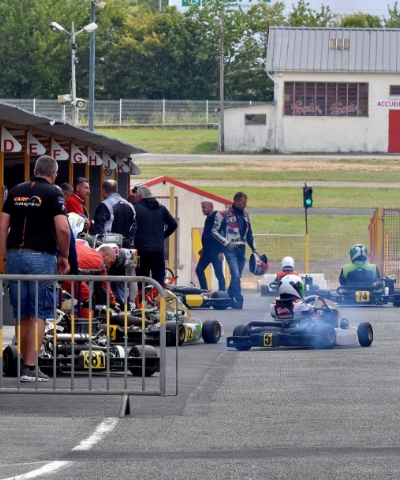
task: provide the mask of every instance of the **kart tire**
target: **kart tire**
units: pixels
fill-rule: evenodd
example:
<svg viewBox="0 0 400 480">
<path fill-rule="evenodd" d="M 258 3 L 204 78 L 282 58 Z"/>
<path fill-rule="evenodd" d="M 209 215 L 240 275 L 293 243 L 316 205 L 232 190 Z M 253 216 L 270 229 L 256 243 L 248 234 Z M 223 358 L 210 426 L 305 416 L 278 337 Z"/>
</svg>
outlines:
<svg viewBox="0 0 400 480">
<path fill-rule="evenodd" d="M 239 337 L 248 336 L 248 334 L 247 325 L 239 324 L 241 325 L 236 326 L 233 331 L 233 335 L 235 338 L 235 336 Z M 240 351 L 247 351 L 251 349 L 251 345 L 245 344 L 247 345 L 243 345 L 235 344 L 235 348 Z"/>
<path fill-rule="evenodd" d="M 213 344 L 218 343 L 221 337 L 221 325 L 218 321 L 214 320 L 208 320 L 203 322 L 202 327 L 202 336 L 205 343 L 209 344 Z"/>
<path fill-rule="evenodd" d="M 216 310 L 226 310 L 230 305 L 231 307 L 231 300 L 227 292 L 223 291 L 217 291 L 212 293 L 211 298 L 217 299 L 226 299 L 226 302 L 222 302 L 219 304 L 214 304 L 213 307 Z"/>
<path fill-rule="evenodd" d="M 325 324 L 321 325 L 318 325 L 316 329 L 315 328 L 313 333 L 317 335 L 317 338 L 314 345 L 314 348 L 319 349 L 331 349 L 335 346 L 336 342 L 336 334 L 334 328 L 330 325 Z"/>
<path fill-rule="evenodd" d="M 180 346 L 184 343 L 186 335 L 185 326 L 180 322 L 178 323 L 174 321 L 166 321 L 166 328 L 167 332 L 166 337 L 166 346 L 176 346 L 176 335 L 178 335 L 178 345 Z"/>
<path fill-rule="evenodd" d="M 362 322 L 358 327 L 357 332 L 359 342 L 362 347 L 368 347 L 372 344 L 373 338 L 373 329 L 370 323 L 366 322 Z"/>
<path fill-rule="evenodd" d="M 394 294 L 393 297 L 393 306 L 398 307 L 400 307 L 400 294 Z"/>
<path fill-rule="evenodd" d="M 129 352 L 128 357 L 143 357 L 143 347 L 140 345 L 134 345 Z M 150 345 L 144 345 L 144 357 L 157 357 L 157 353 L 154 347 Z M 142 376 L 142 369 L 141 365 L 136 367 L 130 367 L 129 369 L 132 375 L 137 376 Z M 147 377 L 151 376 L 155 373 L 153 369 L 149 369 L 145 368 L 145 376 Z"/>
<path fill-rule="evenodd" d="M 270 289 L 268 285 L 261 285 L 260 287 L 260 291 L 261 297 L 265 296 L 269 296 L 268 295 L 270 291 Z"/>
<path fill-rule="evenodd" d="M 8 376 L 13 377 L 17 377 L 18 368 L 18 364 L 17 347 L 13 345 L 9 345 L 4 349 L 3 354 L 3 372 Z"/>
</svg>

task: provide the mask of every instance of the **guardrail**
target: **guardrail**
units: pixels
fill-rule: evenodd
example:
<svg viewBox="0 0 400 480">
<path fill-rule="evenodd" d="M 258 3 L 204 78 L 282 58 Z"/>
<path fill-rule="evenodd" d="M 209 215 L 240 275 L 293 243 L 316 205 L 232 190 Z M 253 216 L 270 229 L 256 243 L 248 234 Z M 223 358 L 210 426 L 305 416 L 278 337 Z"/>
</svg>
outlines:
<svg viewBox="0 0 400 480">
<path fill-rule="evenodd" d="M 35 342 L 36 376 L 33 382 L 21 386 L 21 304 L 19 299 L 18 316 L 16 320 L 16 342 L 6 347 L 0 360 L 0 370 L 6 373 L 6 377 L 0 376 L 0 394 L 58 394 L 81 395 L 122 395 L 120 418 L 130 412 L 129 397 L 135 395 L 166 396 L 166 305 L 165 294 L 161 286 L 151 278 L 131 276 L 63 275 L 43 275 L 39 277 L 34 275 L 11 275 L 1 274 L 0 283 L 3 292 L 8 281 L 18 282 L 18 297 L 21 298 L 21 282 L 26 281 L 35 282 Z M 127 295 L 127 285 L 132 282 L 145 282 L 157 288 L 160 300 L 159 315 L 159 357 L 154 347 L 146 344 L 146 303 L 142 301 L 141 318 L 133 317 L 129 314 Z M 51 282 L 55 299 L 60 291 L 59 282 L 71 281 L 70 315 L 53 305 L 53 319 L 46 319 L 46 329 L 43 345 L 38 345 L 38 287 L 39 281 Z M 107 282 L 107 305 L 104 305 L 103 326 L 99 331 L 99 318 L 93 318 L 93 312 L 96 307 L 90 298 L 88 302 L 89 315 L 87 319 L 77 318 L 75 312 L 76 299 L 74 295 L 75 282 L 86 282 L 92 291 L 95 282 Z M 125 282 L 125 300 L 124 309 L 118 317 L 120 325 L 113 325 L 113 318 L 110 313 L 109 295 L 111 282 Z M 3 352 L 4 297 L 0 294 L 0 343 Z M 51 377 L 48 383 L 38 382 L 37 371 L 38 367 Z M 133 330 L 142 342 L 129 345 L 128 336 Z M 115 343 L 115 328 L 123 329 L 123 343 Z M 132 375 L 141 377 L 141 384 L 137 386 L 131 381 Z M 159 377 L 150 379 L 155 372 L 159 372 Z M 178 353 L 176 349 L 176 372 Z M 176 374 L 176 392 L 177 394 L 177 372 Z"/>
</svg>

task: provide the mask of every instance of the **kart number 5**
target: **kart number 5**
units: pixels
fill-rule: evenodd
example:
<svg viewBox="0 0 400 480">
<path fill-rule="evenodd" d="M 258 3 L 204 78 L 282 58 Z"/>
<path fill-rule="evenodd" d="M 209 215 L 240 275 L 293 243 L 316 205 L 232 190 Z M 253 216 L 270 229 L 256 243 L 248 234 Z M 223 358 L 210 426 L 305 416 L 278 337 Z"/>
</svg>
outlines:
<svg viewBox="0 0 400 480">
<path fill-rule="evenodd" d="M 368 291 L 358 291 L 354 294 L 356 294 L 356 302 L 369 302 L 370 300 L 370 292 Z"/>
<path fill-rule="evenodd" d="M 100 351 L 92 351 L 92 353 L 91 364 L 93 369 L 104 369 L 105 367 L 105 356 L 104 352 Z M 81 353 L 83 354 L 84 360 L 84 366 L 85 370 L 90 368 L 90 362 L 89 351 L 82 351 Z"/>
<path fill-rule="evenodd" d="M 274 346 L 272 344 L 273 333 L 265 333 L 264 336 L 264 347 L 270 347 Z"/>
</svg>

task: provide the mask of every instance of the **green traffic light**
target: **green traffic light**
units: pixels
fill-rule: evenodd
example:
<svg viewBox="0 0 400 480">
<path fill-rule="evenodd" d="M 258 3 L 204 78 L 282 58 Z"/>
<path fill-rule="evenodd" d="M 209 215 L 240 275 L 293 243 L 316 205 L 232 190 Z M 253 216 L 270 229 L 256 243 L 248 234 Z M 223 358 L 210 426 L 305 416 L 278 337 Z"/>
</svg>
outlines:
<svg viewBox="0 0 400 480">
<path fill-rule="evenodd" d="M 312 204 L 312 199 L 306 199 L 305 202 L 307 206 L 311 206 Z"/>
</svg>

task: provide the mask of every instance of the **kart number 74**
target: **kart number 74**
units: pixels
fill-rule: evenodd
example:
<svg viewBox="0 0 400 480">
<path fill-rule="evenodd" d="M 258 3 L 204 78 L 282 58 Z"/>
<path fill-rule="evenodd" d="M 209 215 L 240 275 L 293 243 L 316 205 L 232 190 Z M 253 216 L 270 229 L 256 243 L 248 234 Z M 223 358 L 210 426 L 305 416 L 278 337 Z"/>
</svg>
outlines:
<svg viewBox="0 0 400 480">
<path fill-rule="evenodd" d="M 272 347 L 273 345 L 273 340 L 272 342 L 273 337 L 273 333 L 265 333 L 264 336 L 264 347 Z"/>
<path fill-rule="evenodd" d="M 368 291 L 356 291 L 355 293 L 357 302 L 369 302 L 370 300 L 370 292 Z"/>
</svg>

